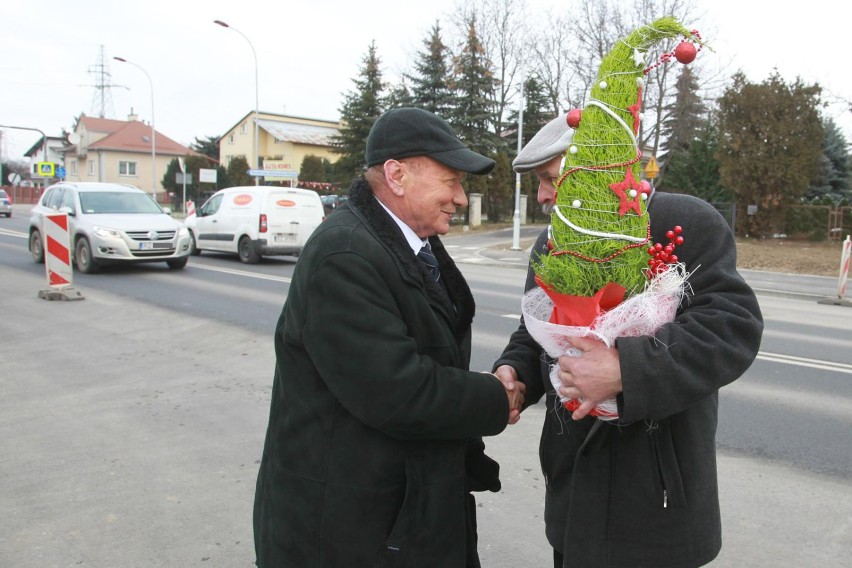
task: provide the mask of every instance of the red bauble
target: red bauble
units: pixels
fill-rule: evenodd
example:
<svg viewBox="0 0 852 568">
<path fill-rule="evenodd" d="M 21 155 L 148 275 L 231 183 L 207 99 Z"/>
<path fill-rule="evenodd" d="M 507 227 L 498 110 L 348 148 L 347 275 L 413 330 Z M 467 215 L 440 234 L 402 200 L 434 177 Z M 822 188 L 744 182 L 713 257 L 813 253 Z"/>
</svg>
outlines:
<svg viewBox="0 0 852 568">
<path fill-rule="evenodd" d="M 675 57 L 680 63 L 685 64 L 691 63 L 696 58 L 697 51 L 693 43 L 684 41 L 682 41 L 676 48 L 674 52 Z"/>
<path fill-rule="evenodd" d="M 573 109 L 568 112 L 567 117 L 567 123 L 572 129 L 576 129 L 579 125 L 581 120 L 582 110 L 580 109 Z"/>
</svg>

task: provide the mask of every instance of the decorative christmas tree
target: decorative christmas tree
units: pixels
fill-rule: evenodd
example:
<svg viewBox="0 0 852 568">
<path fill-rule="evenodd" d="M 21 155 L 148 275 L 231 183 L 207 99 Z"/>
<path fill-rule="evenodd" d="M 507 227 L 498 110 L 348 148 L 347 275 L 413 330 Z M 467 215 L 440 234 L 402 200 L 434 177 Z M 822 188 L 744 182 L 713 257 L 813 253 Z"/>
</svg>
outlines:
<svg viewBox="0 0 852 568">
<path fill-rule="evenodd" d="M 550 255 L 540 257 L 534 266 L 540 286 L 550 294 L 555 304 L 554 321 L 571 325 L 589 325 L 594 316 L 615 306 L 626 296 L 642 292 L 647 280 L 678 261 L 673 251 L 682 239 L 679 228 L 673 228 L 668 245 L 651 245 L 646 201 L 651 192 L 651 184 L 639 178 L 641 153 L 637 139 L 645 74 L 674 57 L 685 64 L 692 61 L 701 45 L 698 32 L 688 30 L 672 17 L 665 17 L 638 29 L 619 41 L 603 59 L 588 102 L 583 110 L 575 109 L 568 113 L 568 124 L 576 130 L 571 145 L 566 152 L 557 186 L 556 204 L 551 215 Z M 679 36 L 685 39 L 670 53 L 664 54 L 656 64 L 646 67 L 645 54 L 658 41 Z"/>
<path fill-rule="evenodd" d="M 549 254 L 540 256 L 534 267 L 539 286 L 526 293 L 521 304 L 527 330 L 552 358 L 581 354 L 571 345 L 570 337 L 594 337 L 611 346 L 618 337 L 652 335 L 665 323 L 672 321 L 688 287 L 685 267 L 677 261 L 676 248 L 685 241 L 680 225 L 667 231 L 668 244 L 652 243 L 647 205 L 652 187 L 640 177 L 638 136 L 644 76 L 673 57 L 682 63 L 692 62 L 702 45 L 697 31 L 688 31 L 675 19 L 667 16 L 637 30 L 618 42 L 603 59 L 586 108 L 569 111 L 567 121 L 576 132 L 564 157 L 550 226 Z M 646 67 L 645 54 L 657 41 L 680 36 L 684 38 L 672 52 L 664 53 L 657 63 Z M 590 413 L 606 420 L 618 419 L 615 399 L 598 404 Z M 573 411 L 581 402 L 561 397 L 564 407 Z M 562 383 L 552 368 L 550 379 L 557 392 Z"/>
</svg>

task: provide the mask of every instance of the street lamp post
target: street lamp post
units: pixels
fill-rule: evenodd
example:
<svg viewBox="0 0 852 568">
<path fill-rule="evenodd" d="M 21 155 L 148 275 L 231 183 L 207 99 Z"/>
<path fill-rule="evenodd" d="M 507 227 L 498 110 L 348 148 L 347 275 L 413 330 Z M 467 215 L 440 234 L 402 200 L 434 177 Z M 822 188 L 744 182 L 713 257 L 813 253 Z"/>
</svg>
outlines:
<svg viewBox="0 0 852 568">
<path fill-rule="evenodd" d="M 156 139 L 154 109 L 154 98 L 153 83 L 150 76 L 144 68 L 137 64 L 120 57 L 113 57 L 115 60 L 135 66 L 143 72 L 147 78 L 149 83 L 151 95 L 151 146 L 152 168 L 152 197 L 156 203 L 157 202 L 156 189 L 157 185 L 156 168 Z"/>
<path fill-rule="evenodd" d="M 520 204 L 521 174 L 516 172 L 515 193 L 515 206 L 513 218 L 513 238 L 511 250 L 521 250 L 520 243 Z M 522 76 L 519 103 L 518 126 L 517 154 L 520 154 L 522 146 L 523 110 L 524 103 L 523 98 L 523 84 L 524 80 Z"/>
<path fill-rule="evenodd" d="M 254 58 L 255 72 L 255 98 L 254 121 L 254 157 L 253 162 L 255 168 L 262 169 L 259 160 L 259 143 L 258 132 L 259 128 L 258 121 L 258 102 L 259 98 L 258 81 L 258 65 L 256 52 L 254 46 L 247 36 L 237 29 L 220 20 L 214 20 L 214 23 L 225 28 L 231 29 L 240 35 L 246 40 L 250 47 Z M 259 185 L 259 176 L 254 176 L 255 181 L 255 185 Z"/>
</svg>

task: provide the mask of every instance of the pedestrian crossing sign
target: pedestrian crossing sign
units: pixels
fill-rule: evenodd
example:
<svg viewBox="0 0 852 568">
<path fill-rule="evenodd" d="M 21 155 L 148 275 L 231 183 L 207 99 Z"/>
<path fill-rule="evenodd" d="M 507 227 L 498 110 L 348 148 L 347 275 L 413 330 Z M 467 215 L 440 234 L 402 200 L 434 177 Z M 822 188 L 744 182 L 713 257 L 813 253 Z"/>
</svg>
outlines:
<svg viewBox="0 0 852 568">
<path fill-rule="evenodd" d="M 38 175 L 42 177 L 55 177 L 55 164 L 51 162 L 38 162 L 37 167 Z"/>
</svg>

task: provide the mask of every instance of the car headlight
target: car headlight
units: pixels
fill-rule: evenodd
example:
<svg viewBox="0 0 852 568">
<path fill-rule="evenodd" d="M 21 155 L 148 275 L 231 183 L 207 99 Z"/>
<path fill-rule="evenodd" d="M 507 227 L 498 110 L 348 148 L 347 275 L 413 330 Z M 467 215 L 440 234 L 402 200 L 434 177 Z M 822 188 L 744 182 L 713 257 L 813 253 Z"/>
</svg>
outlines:
<svg viewBox="0 0 852 568">
<path fill-rule="evenodd" d="M 184 227 L 180 227 L 182 228 L 179 228 L 178 233 L 179 238 L 185 237 L 188 236 L 189 232 L 188 228 Z"/>
<path fill-rule="evenodd" d="M 109 228 L 94 226 L 92 231 L 98 236 L 104 238 L 112 237 L 113 238 L 121 238 L 120 234 L 117 230 Z"/>
</svg>

